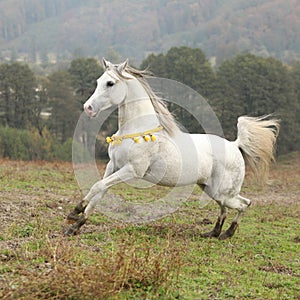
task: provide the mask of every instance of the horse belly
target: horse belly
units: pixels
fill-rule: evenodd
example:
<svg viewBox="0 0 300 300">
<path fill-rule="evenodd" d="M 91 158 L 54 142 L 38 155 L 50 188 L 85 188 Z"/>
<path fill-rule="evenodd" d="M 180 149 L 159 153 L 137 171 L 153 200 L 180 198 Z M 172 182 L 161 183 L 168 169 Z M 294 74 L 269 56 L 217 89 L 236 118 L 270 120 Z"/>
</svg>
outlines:
<svg viewBox="0 0 300 300">
<path fill-rule="evenodd" d="M 160 150 L 153 158 L 149 169 L 146 174 L 145 179 L 154 183 L 167 186 L 179 186 L 195 184 L 205 184 L 211 173 L 212 163 L 211 157 L 207 156 L 206 152 L 201 152 L 198 148 L 198 144 L 197 146 L 189 134 L 183 134 L 179 137 L 169 142 L 164 141 Z"/>
</svg>

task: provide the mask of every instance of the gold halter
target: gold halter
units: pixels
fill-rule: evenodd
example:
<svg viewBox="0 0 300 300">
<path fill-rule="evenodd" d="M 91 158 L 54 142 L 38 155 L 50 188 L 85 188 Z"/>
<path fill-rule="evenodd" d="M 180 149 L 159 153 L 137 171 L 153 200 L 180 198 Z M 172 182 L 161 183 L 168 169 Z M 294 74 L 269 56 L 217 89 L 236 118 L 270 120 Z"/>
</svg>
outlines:
<svg viewBox="0 0 300 300">
<path fill-rule="evenodd" d="M 149 142 L 150 140 L 154 142 L 156 140 L 156 136 L 153 133 L 163 130 L 163 128 L 162 126 L 158 126 L 158 127 L 152 129 L 148 131 L 131 134 L 123 135 L 125 136 L 120 136 L 114 135 L 110 137 L 106 137 L 106 141 L 109 145 L 110 143 L 113 145 L 120 145 L 124 139 L 131 139 L 136 143 L 140 143 L 141 141 L 141 137 L 145 140 L 143 141 Z"/>
</svg>

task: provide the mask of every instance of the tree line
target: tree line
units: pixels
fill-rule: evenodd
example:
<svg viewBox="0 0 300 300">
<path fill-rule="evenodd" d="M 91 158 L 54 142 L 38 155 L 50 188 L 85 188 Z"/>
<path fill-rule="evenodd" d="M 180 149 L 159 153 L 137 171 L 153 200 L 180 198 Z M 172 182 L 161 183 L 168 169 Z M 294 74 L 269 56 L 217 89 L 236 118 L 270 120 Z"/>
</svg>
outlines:
<svg viewBox="0 0 300 300">
<path fill-rule="evenodd" d="M 141 68 L 149 66 L 155 75 L 179 81 L 191 87 L 207 99 L 208 103 L 214 110 L 220 121 L 226 138 L 233 140 L 236 136 L 236 126 L 237 118 L 242 115 L 256 116 L 270 114 L 277 118 L 281 119 L 281 131 L 278 142 L 278 152 L 283 154 L 300 149 L 300 61 L 295 62 L 291 66 L 271 57 L 265 58 L 248 53 L 243 53 L 222 62 L 217 69 L 213 69 L 202 50 L 198 48 L 179 47 L 170 49 L 166 54 L 150 55 L 142 62 Z M 197 125 L 195 121 L 186 123 L 190 118 L 184 113 L 179 115 L 179 121 L 192 132 L 196 131 Z"/>
<path fill-rule="evenodd" d="M 280 61 L 271 57 L 265 58 L 247 53 L 243 53 L 222 62 L 218 68 L 214 69 L 201 49 L 185 47 L 173 47 L 165 54 L 151 54 L 142 62 L 140 69 L 148 68 L 155 76 L 173 79 L 189 86 L 206 98 L 220 120 L 225 136 L 229 139 L 234 139 L 236 135 L 236 124 L 238 116 L 245 115 L 255 116 L 273 113 L 276 118 L 281 118 L 281 131 L 278 144 L 278 152 L 283 153 L 298 150 L 300 145 L 300 128 L 299 124 L 300 108 L 300 62 L 296 62 L 292 65 L 286 65 Z M 96 59 L 81 57 L 73 60 L 67 69 L 52 72 L 47 76 L 36 75 L 28 65 L 15 62 L 0 64 L 0 156 L 18 159 L 59 159 L 70 160 L 72 139 L 77 122 L 82 110 L 82 105 L 94 91 L 96 84 L 96 80 L 103 72 L 103 68 Z M 175 107 L 169 104 L 169 109 L 174 112 L 179 122 L 183 124 L 190 132 L 200 132 L 199 125 L 192 116 L 181 108 Z M 105 122 L 105 131 L 109 134 L 116 130 L 116 115 Z M 101 157 L 106 156 L 106 148 L 104 140 L 97 141 L 97 154 Z"/>
</svg>

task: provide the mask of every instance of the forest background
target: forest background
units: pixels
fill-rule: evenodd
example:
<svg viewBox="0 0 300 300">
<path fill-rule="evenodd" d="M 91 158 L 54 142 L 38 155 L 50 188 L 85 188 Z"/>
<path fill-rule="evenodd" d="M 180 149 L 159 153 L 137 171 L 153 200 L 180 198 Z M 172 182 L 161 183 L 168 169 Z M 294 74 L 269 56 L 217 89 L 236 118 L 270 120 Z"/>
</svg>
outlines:
<svg viewBox="0 0 300 300">
<path fill-rule="evenodd" d="M 141 63 L 141 68 L 149 67 L 156 76 L 172 79 L 184 83 L 205 97 L 219 119 L 226 137 L 231 140 L 235 140 L 236 132 L 236 124 L 238 116 L 247 114 L 253 116 L 273 113 L 276 117 L 281 119 L 281 131 L 278 143 L 278 153 L 282 154 L 299 149 L 300 143 L 299 121 L 300 109 L 300 63 L 289 66 L 274 58 L 264 58 L 247 53 L 238 55 L 232 59 L 226 60 L 214 71 L 201 49 L 184 47 L 173 47 L 166 54 L 150 55 Z M 96 80 L 104 71 L 96 58 L 77 58 L 72 61 L 68 69 L 56 71 L 44 77 L 36 75 L 27 64 L 15 62 L 0 64 L 0 156 L 13 159 L 32 160 L 71 160 L 73 136 L 76 125 L 82 111 L 82 105 L 95 89 Z M 111 135 L 117 128 L 117 115 L 116 110 L 102 127 L 100 137 L 97 141 L 96 146 L 98 158 L 105 158 L 107 151 L 107 146 L 105 142 L 105 135 Z M 193 116 L 182 108 L 173 104 L 169 104 L 169 108 L 176 116 L 178 121 L 190 132 L 204 132 Z"/>
<path fill-rule="evenodd" d="M 74 129 L 82 110 L 82 105 L 94 90 L 97 78 L 104 72 L 99 62 L 102 56 L 117 63 L 129 56 L 131 65 L 140 68 L 149 68 L 155 76 L 173 79 L 189 86 L 205 97 L 219 118 L 226 138 L 233 140 L 236 135 L 236 124 L 238 116 L 246 114 L 253 116 L 272 113 L 282 120 L 277 152 L 281 154 L 298 150 L 300 145 L 300 60 L 300 38 L 297 33 L 300 23 L 298 1 L 222 1 L 191 0 L 185 1 L 134 1 L 130 0 L 116 1 L 45 0 L 41 1 L 31 0 L 26 1 L 0 0 L 0 157 L 28 160 L 71 160 Z M 203 132 L 202 128 L 190 114 L 179 107 L 169 104 L 169 108 L 189 132 Z M 102 136 L 96 144 L 98 158 L 106 158 L 107 146 L 104 141 L 104 135 L 113 133 L 117 127 L 117 116 L 115 112 L 102 127 Z"/>
</svg>

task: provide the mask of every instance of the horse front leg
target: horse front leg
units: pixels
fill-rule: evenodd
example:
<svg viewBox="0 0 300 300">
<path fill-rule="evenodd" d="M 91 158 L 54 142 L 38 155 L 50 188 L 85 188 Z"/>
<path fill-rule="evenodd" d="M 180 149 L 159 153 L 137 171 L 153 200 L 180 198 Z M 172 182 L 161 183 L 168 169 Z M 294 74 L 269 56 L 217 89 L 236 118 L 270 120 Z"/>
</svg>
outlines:
<svg viewBox="0 0 300 300">
<path fill-rule="evenodd" d="M 72 212 L 68 214 L 67 219 L 68 223 L 71 224 L 75 223 L 76 222 L 80 219 L 80 213 L 81 215 L 84 211 L 86 207 L 88 202 L 86 202 L 83 200 L 79 203 L 78 203 Z"/>
<path fill-rule="evenodd" d="M 91 197 L 87 195 L 82 201 L 78 203 L 72 212 L 68 214 L 67 218 L 67 222 L 70 224 L 72 224 L 80 220 L 82 216 L 81 214 L 84 212 L 88 204 L 91 199 Z M 103 177 L 104 178 L 105 178 L 111 175 L 114 171 L 114 167 L 112 161 L 109 161 L 106 167 L 105 173 Z"/>
<path fill-rule="evenodd" d="M 96 182 L 92 187 L 89 192 L 85 197 L 82 202 L 77 205 L 74 210 L 71 214 L 71 219 L 75 214 L 75 223 L 70 226 L 65 232 L 65 235 L 76 235 L 79 231 L 81 227 L 85 224 L 88 218 L 93 212 L 95 208 L 97 203 L 104 195 L 108 189 L 110 187 L 119 183 L 124 182 L 137 177 L 133 168 L 131 165 L 127 165 L 122 168 L 116 172 L 104 178 L 100 181 Z"/>
<path fill-rule="evenodd" d="M 68 216 L 68 220 L 71 220 L 70 219 L 74 221 L 72 225 L 66 230 L 65 235 L 77 235 L 80 229 L 86 222 L 88 218 L 92 213 L 93 212 L 97 202 L 99 200 L 103 197 L 107 189 L 103 184 L 103 180 L 94 184 L 90 191 L 84 199 L 75 207 L 74 211 L 69 214 Z"/>
</svg>

